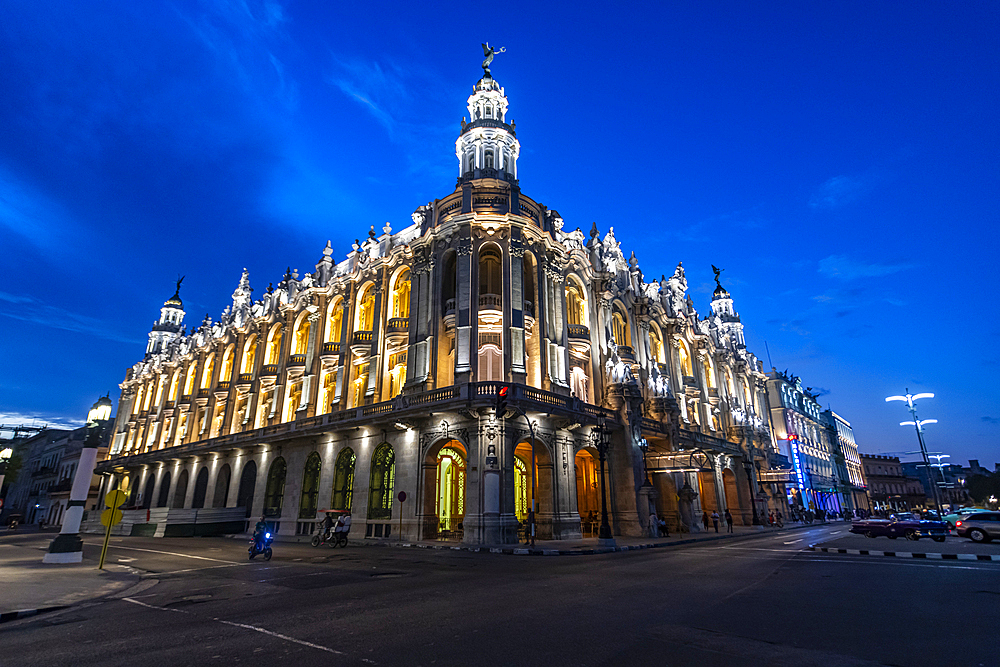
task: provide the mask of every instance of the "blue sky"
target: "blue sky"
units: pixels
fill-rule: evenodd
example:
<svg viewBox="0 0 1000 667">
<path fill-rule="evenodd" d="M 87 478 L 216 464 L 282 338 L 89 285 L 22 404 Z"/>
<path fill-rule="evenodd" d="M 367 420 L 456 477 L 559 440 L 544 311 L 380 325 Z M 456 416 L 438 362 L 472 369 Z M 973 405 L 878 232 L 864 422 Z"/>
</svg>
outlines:
<svg viewBox="0 0 1000 667">
<path fill-rule="evenodd" d="M 142 357 L 146 333 L 180 273 L 189 323 L 221 313 L 245 266 L 258 293 L 290 267 L 310 271 L 330 238 L 339 258 L 373 225 L 406 226 L 415 207 L 451 192 L 457 170 L 453 147 L 468 94 L 480 74 L 482 40 L 508 49 L 494 60 L 493 74 L 506 89 L 522 146 L 519 174 L 524 193 L 560 211 L 568 227 L 614 229 L 626 252 L 635 250 L 647 280 L 669 272 L 683 259 L 697 307 L 707 313 L 713 263 L 721 267 L 756 354 L 798 375 L 853 425 L 863 452 L 912 451 L 913 433 L 896 425 L 908 415 L 882 398 L 906 389 L 938 393 L 921 407 L 931 449 L 965 460 L 1000 461 L 1000 411 L 995 376 L 1000 370 L 1000 319 L 997 315 L 998 117 L 1000 11 L 996 3 L 667 3 L 652 9 L 648 3 L 366 4 L 311 2 L 38 3 L 8 2 L 0 29 L 0 292 L 0 422 L 33 419 L 57 423 L 81 419 L 98 394 L 116 390 L 127 368 Z"/>
</svg>

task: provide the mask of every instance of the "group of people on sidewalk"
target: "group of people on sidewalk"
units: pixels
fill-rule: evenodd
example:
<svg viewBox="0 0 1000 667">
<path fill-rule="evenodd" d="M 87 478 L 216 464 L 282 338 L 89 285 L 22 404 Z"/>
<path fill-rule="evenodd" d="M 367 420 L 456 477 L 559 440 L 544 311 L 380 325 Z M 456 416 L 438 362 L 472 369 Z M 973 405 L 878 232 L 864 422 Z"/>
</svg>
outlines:
<svg viewBox="0 0 1000 667">
<path fill-rule="evenodd" d="M 710 519 L 715 532 L 719 534 L 720 520 L 724 519 L 728 534 L 734 532 L 733 525 L 733 516 L 728 508 L 724 510 L 724 514 L 720 517 L 719 513 L 714 509 L 710 516 L 707 511 L 703 511 L 702 522 L 705 531 L 709 531 L 709 525 Z"/>
</svg>

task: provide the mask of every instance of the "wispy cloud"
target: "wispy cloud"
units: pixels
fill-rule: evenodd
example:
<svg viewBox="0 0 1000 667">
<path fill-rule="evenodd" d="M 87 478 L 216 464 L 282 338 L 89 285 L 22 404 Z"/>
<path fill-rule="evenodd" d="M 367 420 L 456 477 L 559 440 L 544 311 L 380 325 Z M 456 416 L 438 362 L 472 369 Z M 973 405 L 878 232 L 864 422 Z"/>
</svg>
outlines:
<svg viewBox="0 0 1000 667">
<path fill-rule="evenodd" d="M 0 292 L 0 316 L 33 323 L 77 333 L 85 334 L 108 340 L 133 344 L 142 344 L 142 339 L 124 336 L 112 325 L 97 319 L 43 303 L 33 297 Z"/>
<path fill-rule="evenodd" d="M 0 423 L 11 425 L 46 426 L 54 428 L 63 428 L 74 429 L 84 425 L 85 421 L 81 419 L 72 419 L 64 416 L 41 412 L 0 412 Z"/>
<path fill-rule="evenodd" d="M 827 209 L 840 207 L 854 202 L 869 192 L 873 184 L 873 178 L 869 176 L 858 176 L 838 175 L 830 178 L 815 190 L 809 201 L 809 206 L 813 208 Z"/>
<path fill-rule="evenodd" d="M 23 237 L 35 246 L 48 249 L 56 244 L 56 239 L 62 237 L 67 227 L 68 213 L 57 203 L 22 180 L 15 177 L 6 169 L 0 166 L 0 227 Z"/>
<path fill-rule="evenodd" d="M 988 416 L 982 416 L 981 419 L 984 422 L 991 424 L 1000 424 L 1000 418 L 996 417 Z"/>
<path fill-rule="evenodd" d="M 911 269 L 914 265 L 905 263 L 887 264 L 861 262 L 844 255 L 831 255 L 819 261 L 819 273 L 830 278 L 835 278 L 846 281 L 862 278 L 880 277 Z"/>
</svg>

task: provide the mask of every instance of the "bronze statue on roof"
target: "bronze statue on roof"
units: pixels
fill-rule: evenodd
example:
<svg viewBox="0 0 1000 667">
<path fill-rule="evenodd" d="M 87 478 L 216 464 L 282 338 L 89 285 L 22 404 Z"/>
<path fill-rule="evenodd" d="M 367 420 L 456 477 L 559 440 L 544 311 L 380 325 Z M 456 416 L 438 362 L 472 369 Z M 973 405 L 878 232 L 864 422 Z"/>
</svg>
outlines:
<svg viewBox="0 0 1000 667">
<path fill-rule="evenodd" d="M 505 47 L 501 47 L 497 50 L 490 46 L 489 46 L 488 42 L 482 44 L 485 58 L 482 65 L 486 75 L 491 76 L 489 66 L 493 60 L 495 54 L 505 52 Z"/>
</svg>

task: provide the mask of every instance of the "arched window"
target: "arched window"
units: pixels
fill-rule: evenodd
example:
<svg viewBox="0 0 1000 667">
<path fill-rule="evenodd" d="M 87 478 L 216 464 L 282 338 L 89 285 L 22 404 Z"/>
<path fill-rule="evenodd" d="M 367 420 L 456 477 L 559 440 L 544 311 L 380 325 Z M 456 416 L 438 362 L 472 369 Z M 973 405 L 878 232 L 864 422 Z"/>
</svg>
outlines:
<svg viewBox="0 0 1000 667">
<path fill-rule="evenodd" d="M 300 500 L 299 519 L 310 519 L 315 518 L 318 505 L 318 490 L 321 466 L 320 455 L 316 452 L 312 452 L 307 459 L 303 474 L 302 490 Z"/>
<path fill-rule="evenodd" d="M 683 340 L 679 340 L 678 357 L 682 375 L 689 377 L 693 376 L 693 369 L 689 352 L 686 344 Z"/>
<path fill-rule="evenodd" d="M 192 362 L 189 367 L 186 380 L 183 394 L 187 396 L 191 395 L 194 389 L 197 370 L 197 362 Z"/>
<path fill-rule="evenodd" d="M 494 295 L 498 295 L 502 294 L 502 282 L 501 259 L 499 250 L 491 246 L 481 252 L 480 256 L 479 267 L 480 297 L 487 294 Z"/>
<path fill-rule="evenodd" d="M 631 346 L 630 341 L 629 331 L 625 317 L 617 310 L 613 313 L 612 320 L 612 333 L 616 344 L 620 346 Z"/>
<path fill-rule="evenodd" d="M 309 318 L 308 312 L 301 314 L 297 324 L 294 335 L 294 354 L 306 354 L 308 347 L 311 325 Z"/>
<path fill-rule="evenodd" d="M 567 324 L 587 326 L 588 321 L 586 309 L 586 300 L 584 291 L 573 280 L 568 280 L 565 291 L 567 308 Z"/>
<path fill-rule="evenodd" d="M 212 383 L 212 378 L 214 367 L 215 355 L 209 355 L 203 369 L 200 388 L 205 389 L 210 388 Z"/>
<path fill-rule="evenodd" d="M 351 511 L 352 507 L 352 502 L 356 455 L 352 449 L 348 447 L 342 450 L 338 456 L 335 465 L 331 504 L 331 509 Z"/>
<path fill-rule="evenodd" d="M 404 269 L 397 278 L 395 284 L 392 294 L 392 318 L 409 318 L 410 292 L 410 273 L 409 269 Z"/>
<path fill-rule="evenodd" d="M 714 365 L 711 359 L 710 355 L 706 354 L 703 365 L 707 386 L 710 388 L 716 388 L 717 384 L 715 378 Z"/>
<path fill-rule="evenodd" d="M 442 292 L 443 316 L 455 310 L 456 304 L 457 281 L 456 258 L 456 254 L 453 250 L 445 253 L 444 264 L 444 272 L 442 278 Z"/>
<path fill-rule="evenodd" d="M 368 518 L 374 520 L 386 520 L 391 519 L 394 482 L 394 453 L 392 447 L 387 443 L 383 443 L 376 448 L 372 458 L 369 500 L 368 513 Z"/>
<path fill-rule="evenodd" d="M 338 297 L 331 305 L 328 312 L 327 327 L 325 334 L 325 342 L 341 342 L 343 333 L 343 300 Z"/>
<path fill-rule="evenodd" d="M 735 397 L 736 393 L 732 375 L 728 368 L 725 368 L 724 371 L 726 387 L 729 397 Z"/>
<path fill-rule="evenodd" d="M 485 168 L 490 169 L 494 167 L 494 152 L 491 150 L 486 150 L 484 158 L 484 164 Z M 487 111 L 487 116 L 490 116 L 490 110 L 488 106 Z"/>
<path fill-rule="evenodd" d="M 264 499 L 264 515 L 271 517 L 281 517 L 286 471 L 286 464 L 283 458 L 278 457 L 271 465 L 269 470 Z"/>
<path fill-rule="evenodd" d="M 189 476 L 188 472 L 185 468 L 179 475 L 177 484 L 175 489 L 172 507 L 176 509 L 183 509 L 185 503 Z"/>
<path fill-rule="evenodd" d="M 199 509 L 204 507 L 207 491 L 209 473 L 207 467 L 203 466 L 197 475 L 196 480 L 192 504 L 192 508 Z"/>
<path fill-rule="evenodd" d="M 664 363 L 663 345 L 659 330 L 656 326 L 651 326 L 649 330 L 650 352 L 652 360 L 656 363 Z"/>
<path fill-rule="evenodd" d="M 229 345 L 224 352 L 223 359 L 222 372 L 219 379 L 223 381 L 228 381 L 232 380 L 232 376 L 234 357 L 234 345 Z"/>
<path fill-rule="evenodd" d="M 156 507 L 162 508 L 167 506 L 168 499 L 171 481 L 171 475 L 170 471 L 165 471 L 161 479 L 159 492 Z"/>
<path fill-rule="evenodd" d="M 177 400 L 177 393 L 179 388 L 180 380 L 180 370 L 176 370 L 171 379 L 170 389 L 168 395 L 168 400 L 173 401 Z"/>
<path fill-rule="evenodd" d="M 355 331 L 371 331 L 373 326 L 374 310 L 374 287 L 369 283 L 364 289 L 359 297 L 355 325 Z"/>
<path fill-rule="evenodd" d="M 278 363 L 281 350 L 283 335 L 283 325 L 279 323 L 274 325 L 270 331 L 268 336 L 264 363 L 269 365 Z"/>
<path fill-rule="evenodd" d="M 241 365 L 241 374 L 252 374 L 254 371 L 254 366 L 257 348 L 257 339 L 256 335 L 252 335 L 246 343 Z"/>
</svg>

